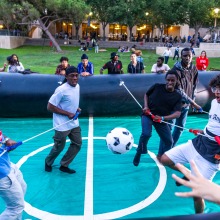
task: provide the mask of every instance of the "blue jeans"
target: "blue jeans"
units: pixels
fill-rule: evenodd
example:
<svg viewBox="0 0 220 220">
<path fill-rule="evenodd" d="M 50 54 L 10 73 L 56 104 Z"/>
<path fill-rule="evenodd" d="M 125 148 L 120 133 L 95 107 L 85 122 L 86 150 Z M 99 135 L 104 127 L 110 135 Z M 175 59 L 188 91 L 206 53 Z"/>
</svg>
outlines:
<svg viewBox="0 0 220 220">
<path fill-rule="evenodd" d="M 186 120 L 188 115 L 189 107 L 184 107 L 181 109 L 181 113 L 180 117 L 175 120 L 174 121 L 174 125 L 176 125 L 181 127 L 183 128 L 179 128 L 174 126 L 172 134 L 173 140 L 173 147 L 175 146 L 179 139 L 179 138 L 181 135 L 183 131 L 184 126 L 185 128 Z"/>
<path fill-rule="evenodd" d="M 161 140 L 164 144 L 162 147 L 162 145 L 160 146 L 158 151 L 158 155 L 162 155 L 163 153 L 171 148 L 173 144 L 173 141 L 170 128 L 167 124 L 163 123 L 153 122 L 153 120 L 149 117 L 144 115 L 143 114 L 141 119 L 142 125 L 142 132 L 139 141 L 137 152 L 141 154 L 146 154 L 147 152 L 147 144 L 149 140 L 152 135 L 152 125 L 153 125 Z"/>
</svg>

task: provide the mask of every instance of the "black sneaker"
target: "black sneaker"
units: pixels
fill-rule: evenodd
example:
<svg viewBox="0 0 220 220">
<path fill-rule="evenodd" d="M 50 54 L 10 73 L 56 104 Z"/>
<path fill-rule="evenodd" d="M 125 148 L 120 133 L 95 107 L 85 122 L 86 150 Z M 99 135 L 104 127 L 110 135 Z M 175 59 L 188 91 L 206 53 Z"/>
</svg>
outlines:
<svg viewBox="0 0 220 220">
<path fill-rule="evenodd" d="M 76 171 L 67 167 L 61 166 L 60 166 L 59 170 L 63 172 L 65 172 L 71 174 L 76 173 Z"/>
<path fill-rule="evenodd" d="M 52 166 L 49 166 L 45 161 L 45 171 L 48 172 L 52 172 Z"/>
<path fill-rule="evenodd" d="M 140 161 L 141 155 L 141 154 L 137 152 L 133 160 L 133 162 L 134 166 L 138 166 Z"/>
<path fill-rule="evenodd" d="M 189 179 L 185 176 L 184 176 L 181 178 L 187 181 L 189 181 Z M 176 181 L 176 186 L 182 186 L 182 184 Z"/>
</svg>

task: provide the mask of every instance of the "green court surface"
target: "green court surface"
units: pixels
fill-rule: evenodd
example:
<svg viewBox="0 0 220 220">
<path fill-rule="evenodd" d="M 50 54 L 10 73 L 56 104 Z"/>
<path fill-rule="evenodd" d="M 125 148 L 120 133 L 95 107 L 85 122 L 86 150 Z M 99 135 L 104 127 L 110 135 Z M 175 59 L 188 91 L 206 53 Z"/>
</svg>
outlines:
<svg viewBox="0 0 220 220">
<path fill-rule="evenodd" d="M 111 153 L 106 146 L 105 137 L 110 130 L 116 127 L 123 127 L 128 129 L 133 135 L 136 144 L 137 146 L 141 129 L 140 116 L 135 117 L 89 118 L 81 118 L 79 119 L 82 130 L 83 142 L 82 148 L 70 167 L 76 170 L 76 174 L 70 175 L 59 171 L 59 162 L 69 143 L 66 144 L 66 148 L 56 160 L 51 174 L 44 171 L 44 161 L 53 143 L 53 131 L 48 132 L 19 146 L 16 150 L 10 153 L 11 161 L 18 164 L 24 176 L 24 178 L 28 186 L 25 198 L 26 204 L 25 211 L 23 215 L 23 219 L 43 219 L 48 220 L 83 219 L 87 220 L 98 219 L 129 219 L 194 214 L 193 201 L 189 198 L 180 198 L 175 196 L 173 192 L 180 191 L 188 191 L 186 187 L 176 187 L 175 183 L 171 176 L 174 171 L 164 167 L 155 159 L 158 149 L 159 139 L 154 130 L 148 145 L 149 154 L 142 156 L 140 165 L 136 168 L 132 163 L 135 152 L 135 146 L 128 153 L 120 155 Z M 22 141 L 48 130 L 52 127 L 52 119 L 39 118 L 35 119 L 31 118 L 11 119 L 1 118 L 0 125 L 0 129 L 8 136 L 17 141 Z M 186 128 L 198 128 L 203 129 L 206 124 L 208 119 L 208 114 L 189 115 L 187 122 Z M 220 206 L 212 203 L 206 202 L 206 213 L 220 212 Z M 194 138 L 194 135 L 185 130 L 178 143 L 185 143 L 188 139 Z M 213 181 L 220 184 L 220 174 L 217 174 Z M 0 213 L 4 208 L 4 203 L 0 198 Z"/>
</svg>

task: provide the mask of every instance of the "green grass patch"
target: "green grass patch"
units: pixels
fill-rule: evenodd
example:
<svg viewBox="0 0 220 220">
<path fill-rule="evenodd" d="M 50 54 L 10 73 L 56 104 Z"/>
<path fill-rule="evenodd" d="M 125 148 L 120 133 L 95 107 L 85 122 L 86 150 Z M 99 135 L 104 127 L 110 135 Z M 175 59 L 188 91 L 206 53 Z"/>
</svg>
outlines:
<svg viewBox="0 0 220 220">
<path fill-rule="evenodd" d="M 61 56 L 65 56 L 69 58 L 70 65 L 77 66 L 81 59 L 81 55 L 85 52 L 88 56 L 90 61 L 94 64 L 95 74 L 99 74 L 100 69 L 106 62 L 110 60 L 110 53 L 118 50 L 114 48 L 108 48 L 103 52 L 95 53 L 93 49 L 86 52 L 79 51 L 79 47 L 67 46 L 62 46 L 63 53 L 59 53 L 52 51 L 49 46 L 24 46 L 14 49 L 0 49 L 0 68 L 6 60 L 7 57 L 14 53 L 18 55 L 19 59 L 22 63 L 26 69 L 30 69 L 33 71 L 45 74 L 54 74 L 57 66 L 59 64 L 59 60 Z M 155 50 L 142 50 L 145 68 L 145 73 L 150 73 L 152 65 L 156 62 L 158 56 L 155 52 Z M 127 72 L 127 67 L 130 61 L 130 53 L 120 53 L 120 60 L 122 61 L 124 72 Z M 214 69 L 220 69 L 220 65 L 219 58 L 209 58 L 210 62 L 209 69 L 213 68 Z M 170 58 L 168 65 L 172 68 L 175 62 Z M 103 74 L 107 74 L 107 70 L 105 70 Z M 195 56 L 192 61 L 195 63 Z"/>
</svg>

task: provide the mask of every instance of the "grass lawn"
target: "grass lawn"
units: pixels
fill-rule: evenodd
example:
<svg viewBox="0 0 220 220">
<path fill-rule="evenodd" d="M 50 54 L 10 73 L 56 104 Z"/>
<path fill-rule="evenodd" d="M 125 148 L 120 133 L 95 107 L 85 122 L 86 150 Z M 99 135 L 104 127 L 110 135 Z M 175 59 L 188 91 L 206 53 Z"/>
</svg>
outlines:
<svg viewBox="0 0 220 220">
<path fill-rule="evenodd" d="M 14 49 L 0 49 L 0 67 L 2 67 L 4 62 L 6 62 L 6 58 L 10 55 L 14 53 L 18 56 L 20 60 L 26 69 L 30 69 L 33 71 L 46 74 L 55 74 L 56 66 L 59 64 L 59 60 L 61 56 L 65 56 L 69 58 L 70 65 L 76 66 L 81 60 L 81 55 L 85 52 L 79 51 L 79 47 L 67 46 L 62 46 L 63 53 L 58 53 L 54 52 L 47 46 L 24 46 Z M 99 74 L 100 69 L 106 62 L 110 60 L 110 52 L 116 52 L 116 49 L 112 48 L 108 48 L 106 52 L 100 52 L 97 54 L 94 53 L 94 49 L 86 52 L 88 56 L 90 61 L 94 64 L 95 74 Z M 152 65 L 156 62 L 158 55 L 156 55 L 155 51 L 149 50 L 142 50 L 144 60 L 145 70 L 146 73 L 150 73 Z M 120 53 L 120 60 L 122 61 L 125 73 L 127 70 L 127 66 L 130 61 L 130 53 Z M 209 68 L 220 69 L 220 65 L 219 58 L 209 58 L 210 62 Z M 174 64 L 174 61 L 170 59 L 168 64 L 171 68 Z M 107 74 L 107 70 L 105 70 L 103 74 Z M 195 56 L 192 61 L 195 63 Z"/>
</svg>

